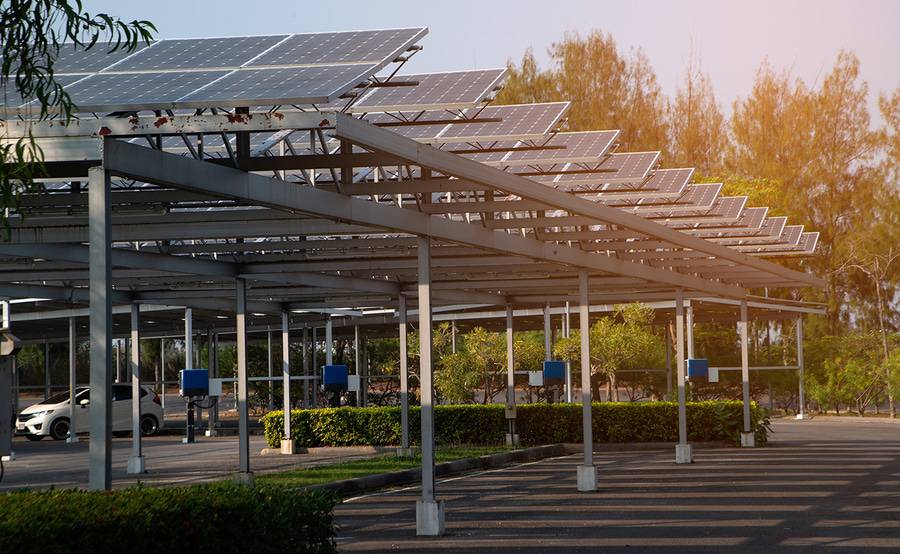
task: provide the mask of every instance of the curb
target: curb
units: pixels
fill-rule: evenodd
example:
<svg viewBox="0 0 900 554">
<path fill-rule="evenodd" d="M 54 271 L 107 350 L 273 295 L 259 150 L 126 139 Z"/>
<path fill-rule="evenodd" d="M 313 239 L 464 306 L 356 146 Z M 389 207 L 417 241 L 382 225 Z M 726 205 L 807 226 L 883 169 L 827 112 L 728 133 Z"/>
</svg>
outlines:
<svg viewBox="0 0 900 554">
<path fill-rule="evenodd" d="M 435 477 L 445 477 L 477 470 L 490 469 L 516 463 L 524 463 L 567 454 L 567 448 L 562 444 L 555 444 L 451 461 L 435 465 Z M 421 481 L 421 468 L 416 468 L 349 479 L 305 487 L 306 490 L 330 490 L 345 496 L 355 495 L 391 487 L 404 485 Z"/>
</svg>

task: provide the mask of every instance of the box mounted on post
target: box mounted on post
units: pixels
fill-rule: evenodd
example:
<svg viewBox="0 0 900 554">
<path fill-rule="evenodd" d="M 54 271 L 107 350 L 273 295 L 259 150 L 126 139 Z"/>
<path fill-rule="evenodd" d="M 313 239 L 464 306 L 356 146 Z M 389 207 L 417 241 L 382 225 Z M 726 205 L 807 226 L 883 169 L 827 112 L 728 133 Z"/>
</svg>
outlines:
<svg viewBox="0 0 900 554">
<path fill-rule="evenodd" d="M 563 385 L 565 382 L 565 375 L 566 365 L 564 361 L 554 360 L 547 360 L 543 362 L 543 383 L 547 386 L 554 386 Z"/>
<path fill-rule="evenodd" d="M 687 377 L 689 381 L 709 381 L 709 367 L 707 359 L 687 359 Z"/>
<path fill-rule="evenodd" d="M 204 397 L 209 395 L 209 373 L 208 369 L 184 369 L 180 371 L 180 395 L 183 397 Z"/>
<path fill-rule="evenodd" d="M 323 369 L 323 384 L 326 391 L 340 392 L 344 392 L 348 390 L 348 369 L 346 365 L 326 365 Z"/>
</svg>

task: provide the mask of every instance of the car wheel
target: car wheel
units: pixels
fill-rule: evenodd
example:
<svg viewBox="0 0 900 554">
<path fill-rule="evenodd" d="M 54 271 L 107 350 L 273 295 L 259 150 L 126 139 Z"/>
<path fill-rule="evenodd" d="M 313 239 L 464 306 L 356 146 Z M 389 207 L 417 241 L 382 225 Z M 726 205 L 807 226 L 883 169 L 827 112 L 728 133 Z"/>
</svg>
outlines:
<svg viewBox="0 0 900 554">
<path fill-rule="evenodd" d="M 53 422 L 50 428 L 50 436 L 55 440 L 62 440 L 68 437 L 70 426 L 69 420 L 65 418 L 59 418 Z"/>
<path fill-rule="evenodd" d="M 30 441 L 39 441 L 43 439 L 43 435 L 39 435 L 29 434 L 25 437 Z"/>
<path fill-rule="evenodd" d="M 158 422 L 155 416 L 149 415 L 144 415 L 141 419 L 140 425 L 141 431 L 142 436 L 152 436 L 156 434 L 158 430 L 159 426 Z"/>
</svg>

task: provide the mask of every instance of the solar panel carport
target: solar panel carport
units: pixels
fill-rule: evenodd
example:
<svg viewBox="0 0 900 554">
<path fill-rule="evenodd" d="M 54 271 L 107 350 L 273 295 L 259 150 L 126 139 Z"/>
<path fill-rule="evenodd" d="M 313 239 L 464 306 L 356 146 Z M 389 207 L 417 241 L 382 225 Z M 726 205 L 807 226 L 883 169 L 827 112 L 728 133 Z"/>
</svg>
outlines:
<svg viewBox="0 0 900 554">
<path fill-rule="evenodd" d="M 27 196 L 13 219 L 10 242 L 0 246 L 0 296 L 89 307 L 91 326 L 91 488 L 110 487 L 110 428 L 108 416 L 113 305 L 130 305 L 135 337 L 140 331 L 139 305 L 167 305 L 236 315 L 241 476 L 249 478 L 246 346 L 249 313 L 281 318 L 285 338 L 292 320 L 313 320 L 308 311 L 348 308 L 360 313 L 393 308 L 403 329 L 408 298 L 417 302 L 421 350 L 423 497 L 417 510 L 420 534 L 442 532 L 442 509 L 434 494 L 431 341 L 432 312 L 464 304 L 507 307 L 507 331 L 511 338 L 514 309 L 577 301 L 582 336 L 586 336 L 589 304 L 664 298 L 675 299 L 680 435 L 676 461 L 690 462 L 684 406 L 684 298 L 703 294 L 740 303 L 745 329 L 748 288 L 824 286 L 821 280 L 762 259 L 769 255 L 805 255 L 815 250 L 815 235 L 782 224 L 770 241 L 731 246 L 704 239 L 707 225 L 766 227 L 744 218 L 745 202 L 720 198 L 718 185 L 689 184 L 691 170 L 659 170 L 659 154 L 614 152 L 615 131 L 589 138 L 594 157 L 562 133 L 567 103 L 434 109 L 445 91 L 434 85 L 416 95 L 397 94 L 396 108 L 424 107 L 414 113 L 360 114 L 316 111 L 315 105 L 346 97 L 349 107 L 359 98 L 360 108 L 392 79 L 374 74 L 418 51 L 423 29 L 291 36 L 251 44 L 264 50 L 241 62 L 193 59 L 191 84 L 179 80 L 183 67 L 167 70 L 151 64 L 143 74 L 128 65 L 161 50 L 164 40 L 86 77 L 83 83 L 104 83 L 89 100 L 90 110 L 107 113 L 69 123 L 13 119 L 2 122 L 5 141 L 30 133 L 44 145 L 49 183 L 45 191 Z M 173 77 L 171 90 L 139 101 L 113 82 L 133 75 Z M 596 478 L 588 423 L 578 488 L 594 491 Z M 590 422 L 590 375 L 582 375 L 584 422 Z M 30 109 L 16 105 L 6 111 L 26 117 Z M 202 148 L 208 139 L 216 144 L 213 156 Z M 141 457 L 139 434 L 135 434 L 134 457 Z M 572 144 L 572 159 L 557 155 Z M 503 157 L 487 166 L 479 158 Z M 582 360 L 588 360 L 588 344 L 582 343 Z M 162 60 L 180 59 L 168 49 Z"/>
</svg>

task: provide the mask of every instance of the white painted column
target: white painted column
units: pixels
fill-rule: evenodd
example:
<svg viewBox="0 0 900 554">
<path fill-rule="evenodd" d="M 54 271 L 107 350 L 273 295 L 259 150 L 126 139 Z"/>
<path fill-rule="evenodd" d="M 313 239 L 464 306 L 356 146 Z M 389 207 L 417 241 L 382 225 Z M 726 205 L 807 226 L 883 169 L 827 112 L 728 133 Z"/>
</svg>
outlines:
<svg viewBox="0 0 900 554">
<path fill-rule="evenodd" d="M 363 396 L 365 394 L 363 390 L 363 375 L 362 366 L 363 362 L 359 326 L 354 324 L 354 360 L 355 370 L 358 382 L 359 388 L 356 395 L 356 403 L 357 407 L 361 407 L 364 405 Z"/>
<path fill-rule="evenodd" d="M 267 333 L 267 346 L 266 350 L 267 354 L 267 375 L 269 380 L 267 381 L 269 394 L 268 395 L 268 411 L 274 410 L 274 382 L 273 351 L 272 340 L 273 334 L 270 329 Z"/>
<path fill-rule="evenodd" d="M 694 316 L 693 307 L 689 299 L 686 303 L 685 311 L 686 317 L 686 339 L 687 359 L 693 359 L 695 355 L 694 348 Z"/>
<path fill-rule="evenodd" d="M 798 392 L 798 412 L 796 419 L 801 420 L 806 419 L 805 408 L 804 360 L 803 341 L 803 322 L 802 315 L 798 315 L 796 326 L 797 354 L 798 376 L 798 383 L 799 387 Z"/>
<path fill-rule="evenodd" d="M 325 325 L 325 365 L 333 365 L 333 350 L 332 327 L 332 318 L 328 314 Z"/>
<path fill-rule="evenodd" d="M 282 365 L 283 389 L 283 414 L 284 412 L 283 437 L 281 443 L 281 453 L 290 455 L 294 453 L 294 445 L 291 436 L 291 399 L 290 388 L 291 382 L 290 359 L 289 315 L 288 311 L 282 311 L 281 318 Z"/>
<path fill-rule="evenodd" d="M 582 465 L 577 467 L 577 490 L 581 492 L 588 492 L 597 490 L 597 482 L 596 469 L 593 464 L 592 408 L 589 313 L 588 273 L 582 269 L 579 273 L 579 313 L 580 335 L 581 385 L 584 453 Z"/>
<path fill-rule="evenodd" d="M 421 478 L 422 498 L 416 503 L 416 533 L 421 536 L 438 536 L 444 534 L 444 502 L 436 500 L 435 492 L 434 443 L 433 374 L 432 369 L 432 348 L 433 344 L 432 329 L 431 290 L 431 246 L 429 237 L 419 237 L 417 245 L 418 265 L 418 304 L 420 349 L 421 441 L 422 474 Z"/>
<path fill-rule="evenodd" d="M 743 430 L 741 434 L 741 443 L 742 447 L 755 447 L 754 435 L 751 428 L 751 417 L 749 371 L 748 317 L 747 301 L 742 300 L 740 306 L 740 321 L 738 322 L 741 351 L 742 399 L 743 397 Z"/>
<path fill-rule="evenodd" d="M 247 315 L 246 292 L 246 281 L 238 277 L 235 281 L 236 307 L 236 343 L 237 365 L 237 399 L 239 442 L 239 472 L 237 476 L 237 481 L 245 483 L 252 483 L 253 475 L 250 469 L 248 395 L 249 384 L 247 361 Z"/>
<path fill-rule="evenodd" d="M 78 443 L 77 431 L 77 415 L 79 407 L 76 403 L 75 398 L 76 394 L 77 376 L 76 372 L 77 346 L 76 319 L 73 317 L 69 317 L 69 339 L 68 343 L 69 349 L 69 387 L 70 409 L 69 419 L 70 423 L 70 428 L 69 435 L 66 440 L 67 443 Z M 18 412 L 17 406 L 14 412 Z"/>
<path fill-rule="evenodd" d="M 552 336 L 550 312 L 550 304 L 546 303 L 543 311 L 544 325 L 544 336 L 545 356 L 545 360 L 552 360 Z"/>
<path fill-rule="evenodd" d="M 192 318 L 192 308 L 185 308 L 184 317 L 184 321 L 185 325 L 184 329 L 184 369 L 193 369 L 193 341 Z"/>
<path fill-rule="evenodd" d="M 310 396 L 310 381 L 309 377 L 312 375 L 309 369 L 309 355 L 308 332 L 308 328 L 304 325 L 302 332 L 302 373 L 305 378 L 303 381 L 303 399 L 302 406 L 306 409 L 310 408 L 311 401 Z M 315 386 L 315 382 L 313 381 L 313 386 Z"/>
<path fill-rule="evenodd" d="M 409 418 L 408 361 L 407 328 L 407 296 L 401 293 L 399 296 L 398 317 L 399 321 L 399 362 L 400 384 L 401 424 L 401 446 L 399 450 L 398 455 L 406 457 L 412 456 L 412 451 L 410 447 Z"/>
<path fill-rule="evenodd" d="M 145 473 L 145 459 L 142 453 L 141 418 L 141 395 L 142 391 L 140 369 L 140 321 L 139 304 L 133 303 L 131 307 L 131 336 L 130 363 L 132 398 L 132 452 L 127 464 L 127 474 L 140 474 Z"/>
<path fill-rule="evenodd" d="M 682 289 L 677 289 L 675 306 L 676 316 L 676 362 L 677 374 L 678 418 L 679 441 L 676 447 L 676 464 L 692 463 L 692 447 L 687 440 L 686 395 L 685 387 L 686 383 L 685 366 L 685 313 Z"/>
<path fill-rule="evenodd" d="M 672 373 L 672 344 L 671 346 L 672 339 L 668 322 L 667 322 L 664 327 L 665 352 L 666 374 L 666 392 L 668 397 L 671 392 L 673 384 Z"/>
<path fill-rule="evenodd" d="M 573 403 L 573 387 L 571 366 L 571 362 L 567 360 L 566 363 L 566 403 Z M 569 338 L 571 333 L 570 302 L 566 300 L 565 307 L 565 312 L 564 337 Z"/>
</svg>

